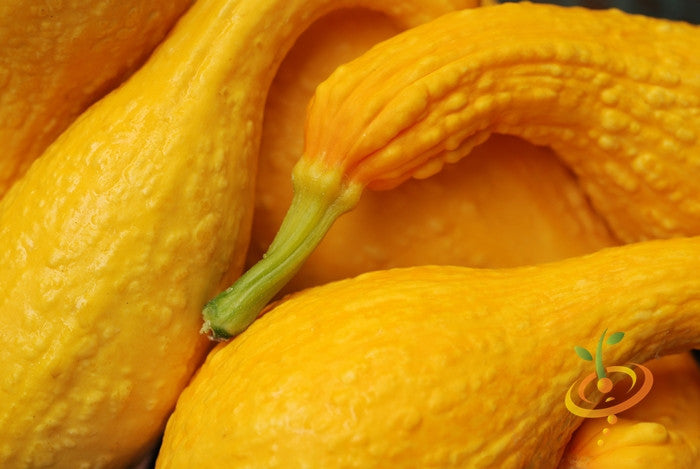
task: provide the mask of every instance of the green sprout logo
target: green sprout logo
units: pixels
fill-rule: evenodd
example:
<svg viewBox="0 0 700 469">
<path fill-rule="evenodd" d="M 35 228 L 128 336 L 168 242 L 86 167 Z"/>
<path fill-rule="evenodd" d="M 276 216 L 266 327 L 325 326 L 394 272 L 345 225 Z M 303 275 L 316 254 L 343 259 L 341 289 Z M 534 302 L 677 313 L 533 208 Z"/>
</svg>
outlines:
<svg viewBox="0 0 700 469">
<path fill-rule="evenodd" d="M 618 420 L 615 414 L 630 408 L 640 402 L 649 392 L 653 383 L 653 377 L 649 369 L 641 365 L 632 363 L 628 366 L 603 366 L 603 344 L 611 346 L 620 342 L 626 335 L 622 332 L 615 332 L 606 338 L 607 328 L 602 334 L 597 345 L 595 356 L 586 348 L 579 346 L 574 347 L 576 354 L 584 360 L 594 362 L 596 371 L 573 383 L 565 396 L 565 405 L 570 412 L 578 416 L 588 418 L 607 417 L 609 423 L 613 424 Z M 626 376 L 631 383 L 622 397 L 611 394 L 617 382 L 622 383 Z M 596 394 L 594 389 L 604 396 L 600 399 L 589 399 L 589 395 Z M 595 380 L 595 389 L 593 384 Z"/>
<path fill-rule="evenodd" d="M 603 393 L 607 393 L 611 391 L 613 387 L 613 382 L 607 375 L 605 367 L 603 366 L 602 355 L 603 344 L 607 330 L 606 329 L 601 336 L 597 346 L 595 358 L 595 366 L 596 374 L 598 379 L 597 384 L 598 389 Z M 575 346 L 574 349 L 579 357 L 587 361 L 594 361 L 594 357 L 592 355 L 586 348 L 579 346 Z M 609 336 L 606 342 L 609 345 L 613 345 L 619 343 L 624 337 L 624 332 L 616 332 Z"/>
</svg>

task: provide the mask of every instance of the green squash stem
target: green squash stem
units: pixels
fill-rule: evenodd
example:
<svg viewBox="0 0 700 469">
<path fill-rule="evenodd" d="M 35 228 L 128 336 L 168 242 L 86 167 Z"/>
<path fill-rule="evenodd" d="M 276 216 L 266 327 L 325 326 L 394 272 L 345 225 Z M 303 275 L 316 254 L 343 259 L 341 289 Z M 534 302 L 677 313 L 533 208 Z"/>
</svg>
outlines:
<svg viewBox="0 0 700 469">
<path fill-rule="evenodd" d="M 342 171 L 311 167 L 303 164 L 296 164 L 293 176 L 294 195 L 290 206 L 274 239 L 263 258 L 242 275 L 234 284 L 206 304 L 203 310 L 204 323 L 201 330 L 213 340 L 224 340 L 234 337 L 246 329 L 258 316 L 260 312 L 296 273 L 339 216 L 353 208 L 357 203 L 362 191 L 361 184 L 343 182 Z"/>
</svg>

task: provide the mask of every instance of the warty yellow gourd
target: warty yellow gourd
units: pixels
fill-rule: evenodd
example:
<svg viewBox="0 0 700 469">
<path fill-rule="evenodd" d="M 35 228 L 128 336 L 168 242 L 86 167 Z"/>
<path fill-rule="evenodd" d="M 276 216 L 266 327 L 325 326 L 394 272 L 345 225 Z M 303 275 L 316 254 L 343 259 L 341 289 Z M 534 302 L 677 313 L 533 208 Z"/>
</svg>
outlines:
<svg viewBox="0 0 700 469">
<path fill-rule="evenodd" d="M 216 291 L 220 282 L 229 283 L 240 273 L 249 236 L 256 159 L 266 92 L 278 65 L 298 35 L 316 19 L 333 10 L 351 6 L 379 8 L 399 22 L 412 25 L 475 2 L 470 0 L 365 2 L 329 0 L 203 0 L 195 3 L 149 60 L 127 82 L 86 111 L 46 151 L 0 202 L 0 341 L 0 361 L 4 367 L 0 384 L 0 467 L 121 467 L 141 454 L 158 437 L 178 395 L 209 348 L 206 339 L 198 333 L 201 307 Z"/>
<path fill-rule="evenodd" d="M 533 143 L 550 146 L 575 174 L 594 208 L 621 242 L 700 234 L 700 139 L 697 135 L 700 122 L 700 28 L 689 24 L 626 14 L 617 10 L 600 11 L 533 4 L 505 4 L 451 13 L 386 40 L 357 59 L 340 67 L 317 90 L 308 110 L 305 151 L 293 170 L 294 196 L 290 208 L 264 258 L 204 308 L 204 330 L 215 338 L 226 338 L 241 332 L 296 272 L 338 216 L 356 206 L 364 187 L 388 189 L 409 178 L 425 178 L 437 172 L 447 162 L 455 162 L 494 132 L 517 135 Z"/>
<path fill-rule="evenodd" d="M 59 2 L 38 2 L 31 0 L 3 0 L 0 4 L 0 118 L 0 198 L 57 136 L 86 108 L 113 89 L 141 65 L 182 14 L 191 5 L 191 0 L 160 0 L 148 2 L 137 0 L 109 0 L 97 2 L 90 0 L 78 0 Z"/>
<path fill-rule="evenodd" d="M 365 271 L 424 264 L 447 264 L 486 267 L 505 267 L 530 264 L 579 255 L 619 243 L 592 208 L 576 179 L 550 148 L 534 145 L 514 136 L 493 135 L 465 158 L 427 179 L 407 181 L 389 191 L 365 191 L 355 208 L 338 219 L 283 290 L 288 292 L 356 275 Z M 288 208 L 293 192 L 290 174 L 303 149 L 304 119 L 307 106 L 316 86 L 329 76 L 336 67 L 355 58 L 375 44 L 399 32 L 395 24 L 385 15 L 360 9 L 344 9 L 320 19 L 304 32 L 281 64 L 267 95 L 256 181 L 255 211 L 247 262 L 249 267 L 260 259 L 272 240 Z M 341 256 L 338 252 L 353 252 Z"/>
<path fill-rule="evenodd" d="M 269 468 L 323 467 L 328 468 L 555 468 L 573 432 L 583 420 L 568 411 L 564 400 L 570 386 L 593 371 L 593 365 L 575 355 L 575 345 L 592 346 L 603 331 L 624 331 L 624 341 L 603 350 L 604 365 L 639 363 L 667 354 L 683 352 L 700 345 L 700 237 L 634 243 L 553 263 L 509 269 L 479 269 L 445 266 L 425 266 L 377 271 L 295 293 L 268 308 L 266 313 L 235 339 L 218 345 L 178 401 L 176 409 L 167 426 L 157 468 L 161 469 L 194 467 Z M 586 396 L 595 402 L 605 397 L 599 393 Z"/>
</svg>

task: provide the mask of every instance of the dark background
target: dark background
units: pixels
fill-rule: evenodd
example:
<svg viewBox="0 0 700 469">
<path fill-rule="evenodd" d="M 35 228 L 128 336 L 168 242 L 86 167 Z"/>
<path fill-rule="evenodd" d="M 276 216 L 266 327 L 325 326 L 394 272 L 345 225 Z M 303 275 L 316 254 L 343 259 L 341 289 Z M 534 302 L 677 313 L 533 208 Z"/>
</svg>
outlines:
<svg viewBox="0 0 700 469">
<path fill-rule="evenodd" d="M 652 16 L 667 18 L 675 20 L 682 20 L 696 24 L 700 24 L 700 0 L 577 0 L 529 0 L 535 3 L 549 3 L 567 6 L 582 6 L 597 9 L 614 7 L 624 11 Z M 501 3 L 511 2 L 519 0 L 501 0 Z"/>
</svg>

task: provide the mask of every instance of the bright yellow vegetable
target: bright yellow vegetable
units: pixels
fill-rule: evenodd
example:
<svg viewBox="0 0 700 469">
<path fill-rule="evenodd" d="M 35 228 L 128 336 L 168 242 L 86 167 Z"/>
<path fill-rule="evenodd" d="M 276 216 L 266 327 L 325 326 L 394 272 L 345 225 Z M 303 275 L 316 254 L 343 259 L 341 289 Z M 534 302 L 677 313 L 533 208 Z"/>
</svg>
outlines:
<svg viewBox="0 0 700 469">
<path fill-rule="evenodd" d="M 121 82 L 143 62 L 193 0 L 161 0 L 146 2 L 139 0 L 77 0 L 57 2 L 37 2 L 33 0 L 3 0 L 0 4 L 0 139 L 2 143 L 0 159 L 0 198 L 57 136 L 86 108 Z"/>
<path fill-rule="evenodd" d="M 550 145 L 576 175 L 581 186 L 614 235 L 623 242 L 700 234 L 700 140 L 697 136 L 700 119 L 700 28 L 692 25 L 625 14 L 615 10 L 600 11 L 531 4 L 508 4 L 453 13 L 391 38 L 349 64 L 341 66 L 317 90 L 308 112 L 305 152 L 293 171 L 295 194 L 288 213 L 265 258 L 204 309 L 205 328 L 214 338 L 226 338 L 243 330 L 293 274 L 339 215 L 355 206 L 364 187 L 390 188 L 411 177 L 422 178 L 438 172 L 445 162 L 455 162 L 494 132 L 515 134 L 534 143 Z"/>
<path fill-rule="evenodd" d="M 221 281 L 228 282 L 241 270 L 252 210 L 252 183 L 266 90 L 281 59 L 297 37 L 313 21 L 333 9 L 350 6 L 348 2 L 329 0 L 252 0 L 248 1 L 204 0 L 196 2 L 146 64 L 122 86 L 88 110 L 54 142 L 0 202 L 0 353 L 0 467 L 121 467 L 137 456 L 159 435 L 179 393 L 208 349 L 206 339 L 198 333 L 199 311 Z M 471 2 L 454 0 L 424 6 L 422 0 L 382 2 L 381 8 L 398 21 L 413 25 L 433 16 L 438 8 L 447 11 Z"/>
<path fill-rule="evenodd" d="M 288 292 L 369 271 L 401 266 L 429 264 L 493 267 L 524 265 L 581 255 L 617 243 L 599 216 L 594 212 L 573 176 L 550 149 L 536 146 L 510 136 L 495 135 L 465 158 L 428 179 L 407 181 L 391 191 L 367 191 L 353 210 L 337 220 L 319 245 L 284 289 Z M 268 93 L 258 166 L 252 236 L 247 258 L 251 266 L 260 259 L 274 237 L 292 198 L 291 170 L 303 151 L 304 114 L 315 87 L 339 65 L 356 57 L 381 39 L 397 33 L 397 27 L 385 16 L 359 9 L 339 11 L 318 21 L 301 36 L 283 62 Z"/>
<path fill-rule="evenodd" d="M 355 208 L 338 220 L 285 288 L 289 291 L 395 265 L 450 264 L 492 267 L 538 263 L 583 254 L 614 243 L 601 221 L 586 202 L 575 180 L 549 149 L 534 146 L 514 137 L 496 135 L 475 149 L 465 158 L 427 179 L 406 181 L 391 191 L 367 191 Z M 271 241 L 293 195 L 289 173 L 303 149 L 304 112 L 315 87 L 339 65 L 352 59 L 383 37 L 395 34 L 396 29 L 387 17 L 362 10 L 342 10 L 319 20 L 299 38 L 281 65 L 268 93 L 256 185 L 256 207 L 248 258 L 251 263 L 259 259 Z M 699 465 L 700 425 L 700 371 L 688 353 L 664 357 L 647 363 L 656 378 L 650 395 L 632 409 L 619 415 L 619 422 L 612 427 L 603 419 L 585 419 L 567 449 L 560 467 L 597 467 L 620 468 L 624 463 L 635 469 L 648 466 L 653 457 L 656 469 L 692 468 Z M 670 438 L 641 447 L 634 443 L 648 440 L 650 428 L 653 435 L 661 427 Z M 613 430 L 610 440 L 604 436 L 604 425 Z M 602 448 L 596 444 L 600 438 L 607 440 Z"/>
<path fill-rule="evenodd" d="M 664 354 L 685 351 L 700 344 L 700 237 L 642 242 L 603 250 L 590 255 L 538 266 L 495 270 L 440 266 L 429 266 L 379 271 L 294 294 L 276 305 L 237 338 L 216 348 L 183 394 L 166 428 L 158 469 L 197 467 L 265 468 L 337 467 L 390 468 L 555 468 L 574 429 L 582 422 L 563 405 L 568 386 L 594 370 L 574 353 L 574 346 L 592 343 L 604 329 L 625 332 L 625 340 L 604 350 L 605 365 L 640 363 Z"/>
</svg>

